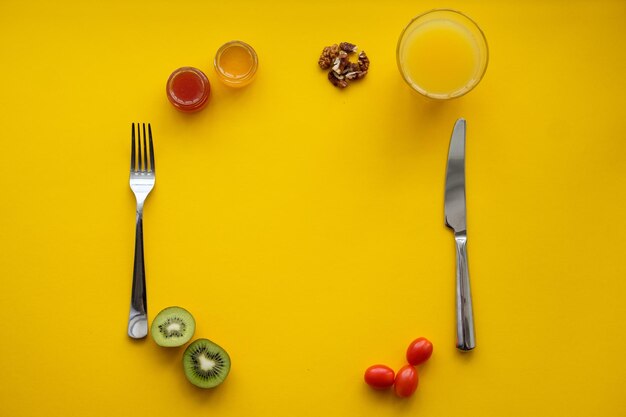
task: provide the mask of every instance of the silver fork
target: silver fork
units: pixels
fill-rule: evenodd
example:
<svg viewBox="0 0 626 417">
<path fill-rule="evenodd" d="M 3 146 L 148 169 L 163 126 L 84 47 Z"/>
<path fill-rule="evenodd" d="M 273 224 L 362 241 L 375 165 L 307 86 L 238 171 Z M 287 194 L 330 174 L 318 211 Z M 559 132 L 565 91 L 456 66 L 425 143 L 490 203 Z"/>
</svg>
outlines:
<svg viewBox="0 0 626 417">
<path fill-rule="evenodd" d="M 146 124 L 142 123 L 143 133 L 138 122 L 136 132 L 134 122 L 132 128 L 130 183 L 130 187 L 135 195 L 137 204 L 136 215 L 136 234 L 133 279 L 129 321 L 128 326 L 128 336 L 136 339 L 145 337 L 148 331 L 147 320 L 147 309 L 143 239 L 143 208 L 145 200 L 154 187 L 155 183 L 155 170 L 154 153 L 151 126 L 148 122 L 148 133 L 146 137 Z"/>
</svg>

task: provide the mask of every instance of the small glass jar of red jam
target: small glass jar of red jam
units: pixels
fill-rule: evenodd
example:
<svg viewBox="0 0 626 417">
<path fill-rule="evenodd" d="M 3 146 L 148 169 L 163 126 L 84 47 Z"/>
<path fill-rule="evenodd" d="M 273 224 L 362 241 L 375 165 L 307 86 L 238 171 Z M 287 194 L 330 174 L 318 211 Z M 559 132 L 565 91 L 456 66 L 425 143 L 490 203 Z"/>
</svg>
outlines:
<svg viewBox="0 0 626 417">
<path fill-rule="evenodd" d="M 172 105 L 182 112 L 195 112 L 204 108 L 208 101 L 210 94 L 210 84 L 208 78 L 201 70 L 191 67 L 183 67 L 174 71 L 170 76 L 167 82 L 166 90 L 167 96 Z"/>
</svg>

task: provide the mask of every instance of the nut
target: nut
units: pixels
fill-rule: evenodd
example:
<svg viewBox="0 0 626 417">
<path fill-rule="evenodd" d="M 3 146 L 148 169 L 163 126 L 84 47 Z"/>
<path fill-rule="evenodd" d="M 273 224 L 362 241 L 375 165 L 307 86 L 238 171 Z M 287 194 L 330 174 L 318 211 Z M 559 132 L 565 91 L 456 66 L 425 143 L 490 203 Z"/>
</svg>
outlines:
<svg viewBox="0 0 626 417">
<path fill-rule="evenodd" d="M 366 71 L 369 69 L 370 61 L 365 52 L 366 51 L 361 51 L 358 56 L 358 61 L 360 68 L 362 71 Z"/>
<path fill-rule="evenodd" d="M 351 43 L 345 42 L 341 42 L 339 46 L 341 50 L 346 52 L 353 53 L 357 51 L 358 50 L 357 46 Z"/>
<path fill-rule="evenodd" d="M 328 78 L 329 80 L 334 86 L 342 89 L 347 87 L 349 85 L 348 84 L 345 80 L 343 75 L 339 75 L 334 72 L 335 71 L 330 71 L 328 74 Z"/>
<path fill-rule="evenodd" d="M 332 70 L 338 74 L 343 74 L 346 67 L 349 63 L 348 58 L 347 59 L 348 55 L 345 51 L 340 51 L 338 56 L 333 63 L 333 65 Z"/>
<path fill-rule="evenodd" d="M 331 67 L 331 62 L 330 58 L 324 56 L 320 56 L 318 63 L 321 69 L 325 70 Z"/>
<path fill-rule="evenodd" d="M 345 74 L 345 79 L 350 80 L 354 80 L 364 78 L 367 73 L 367 71 L 352 71 L 354 72 L 349 72 Z"/>
<path fill-rule="evenodd" d="M 345 73 L 349 72 L 360 71 L 361 69 L 359 64 L 357 63 L 359 62 L 348 62 L 344 70 Z"/>
<path fill-rule="evenodd" d="M 323 69 L 329 69 L 332 63 L 337 57 L 339 55 L 340 49 L 339 45 L 333 43 L 333 45 L 325 47 L 322 52 L 318 61 L 319 66 Z"/>
<path fill-rule="evenodd" d="M 322 70 L 326 70 L 331 69 L 328 73 L 328 80 L 336 87 L 343 89 L 349 85 L 348 80 L 352 81 L 363 78 L 367 73 L 369 68 L 370 62 L 364 51 L 360 52 L 356 63 L 349 60 L 350 55 L 356 53 L 358 49 L 356 45 L 348 42 L 342 42 L 339 44 L 334 44 L 324 48 L 318 60 L 318 64 Z"/>
</svg>

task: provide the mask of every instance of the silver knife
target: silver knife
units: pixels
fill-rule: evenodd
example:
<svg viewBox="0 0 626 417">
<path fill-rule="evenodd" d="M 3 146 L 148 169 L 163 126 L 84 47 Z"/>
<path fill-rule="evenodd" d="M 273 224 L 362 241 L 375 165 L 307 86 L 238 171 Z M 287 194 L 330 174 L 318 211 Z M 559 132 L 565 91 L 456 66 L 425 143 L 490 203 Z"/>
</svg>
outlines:
<svg viewBox="0 0 626 417">
<path fill-rule="evenodd" d="M 445 195 L 445 224 L 453 230 L 456 244 L 456 314 L 457 336 L 457 348 L 464 351 L 468 351 L 475 348 L 475 337 L 467 255 L 466 199 L 465 186 L 465 151 L 466 121 L 462 117 L 456 121 L 452 134 L 449 150 L 446 174 Z"/>
</svg>

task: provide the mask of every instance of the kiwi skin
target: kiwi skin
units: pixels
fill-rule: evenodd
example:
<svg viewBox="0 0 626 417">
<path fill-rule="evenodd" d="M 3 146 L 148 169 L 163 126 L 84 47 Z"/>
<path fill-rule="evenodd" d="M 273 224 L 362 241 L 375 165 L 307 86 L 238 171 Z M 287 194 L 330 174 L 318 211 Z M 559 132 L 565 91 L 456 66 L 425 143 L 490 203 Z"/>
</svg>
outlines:
<svg viewBox="0 0 626 417">
<path fill-rule="evenodd" d="M 207 339 L 197 339 L 188 346 L 183 355 L 183 367 L 185 375 L 190 383 L 200 388 L 213 388 L 221 384 L 226 378 L 230 371 L 231 362 L 228 353 L 218 345 Z"/>
<path fill-rule="evenodd" d="M 159 346 L 168 347 L 176 347 L 181 346 L 188 342 L 193 336 L 195 329 L 195 321 L 191 313 L 182 307 L 172 306 L 164 309 L 156 316 L 151 325 L 151 334 L 153 339 Z M 167 325 L 177 324 L 179 329 L 168 332 Z"/>
</svg>

